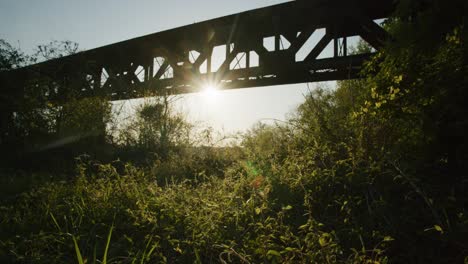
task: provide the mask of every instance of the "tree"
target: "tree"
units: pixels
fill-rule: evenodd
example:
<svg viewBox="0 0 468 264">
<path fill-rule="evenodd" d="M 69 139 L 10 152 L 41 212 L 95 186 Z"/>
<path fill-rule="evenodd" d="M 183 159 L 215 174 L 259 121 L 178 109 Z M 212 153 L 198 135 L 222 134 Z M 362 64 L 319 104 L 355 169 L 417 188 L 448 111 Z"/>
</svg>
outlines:
<svg viewBox="0 0 468 264">
<path fill-rule="evenodd" d="M 14 104 L 12 97 L 15 97 L 15 91 L 6 90 L 5 83 L 9 83 L 8 76 L 8 72 L 26 65 L 30 63 L 33 59 L 22 52 L 22 51 L 8 43 L 8 42 L 0 38 L 0 80 L 3 87 L 0 87 L 0 144 L 5 148 L 10 140 L 14 135 L 12 127 L 13 120 L 13 115 L 12 111 Z"/>
<path fill-rule="evenodd" d="M 32 61 L 32 58 L 26 55 L 19 49 L 14 47 L 6 41 L 0 38 L 0 71 L 6 71 L 19 68 L 28 64 Z"/>
<path fill-rule="evenodd" d="M 34 56 L 37 61 L 42 61 L 60 58 L 66 56 L 78 53 L 79 51 L 79 44 L 75 42 L 66 40 L 68 41 L 52 41 L 47 44 L 42 44 L 37 46 Z"/>
<path fill-rule="evenodd" d="M 138 107 L 136 117 L 130 124 L 120 131 L 120 142 L 129 147 L 134 147 L 142 151 L 155 154 L 157 158 L 167 159 L 171 152 L 174 151 L 176 146 L 186 145 L 189 141 L 191 126 L 185 119 L 183 115 L 174 111 L 173 104 L 177 98 L 169 95 L 164 95 L 147 99 L 143 104 Z"/>
<path fill-rule="evenodd" d="M 15 151 L 19 154 L 27 152 L 41 152 L 57 148 L 67 149 L 75 155 L 97 149 L 104 144 L 107 136 L 106 126 L 110 119 L 111 104 L 104 98 L 84 98 L 78 97 L 75 91 L 86 85 L 85 81 L 72 78 L 61 78 L 61 64 L 47 68 L 47 72 L 42 71 L 36 72 L 34 67 L 17 70 L 23 72 L 28 72 L 28 77 L 26 81 L 13 78 L 9 75 L 17 72 L 5 73 L 5 78 L 9 79 L 10 85 L 7 87 L 17 87 L 13 90 L 24 92 L 9 96 L 8 100 L 10 105 L 15 105 L 14 109 L 7 112 L 8 117 L 1 121 L 6 123 L 2 127 L 3 143 L 8 142 L 11 146 L 7 152 Z M 33 62 L 50 60 L 74 54 L 79 51 L 78 44 L 70 41 L 53 41 L 47 44 L 37 46 L 35 53 L 31 56 L 27 56 L 4 41 L 0 45 L 2 68 L 15 69 Z M 11 83 L 14 79 L 18 83 Z M 76 74 L 84 74 L 80 72 Z"/>
</svg>

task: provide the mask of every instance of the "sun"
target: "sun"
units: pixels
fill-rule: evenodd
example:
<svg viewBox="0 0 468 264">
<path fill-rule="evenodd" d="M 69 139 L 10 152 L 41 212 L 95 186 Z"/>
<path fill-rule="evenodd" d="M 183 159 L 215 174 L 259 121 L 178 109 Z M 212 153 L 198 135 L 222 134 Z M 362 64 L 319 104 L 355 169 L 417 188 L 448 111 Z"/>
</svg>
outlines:
<svg viewBox="0 0 468 264">
<path fill-rule="evenodd" d="M 204 86 L 202 91 L 202 95 L 205 100 L 209 102 L 214 102 L 218 99 L 219 95 L 219 88 L 215 85 L 211 84 L 207 84 L 209 85 Z"/>
</svg>

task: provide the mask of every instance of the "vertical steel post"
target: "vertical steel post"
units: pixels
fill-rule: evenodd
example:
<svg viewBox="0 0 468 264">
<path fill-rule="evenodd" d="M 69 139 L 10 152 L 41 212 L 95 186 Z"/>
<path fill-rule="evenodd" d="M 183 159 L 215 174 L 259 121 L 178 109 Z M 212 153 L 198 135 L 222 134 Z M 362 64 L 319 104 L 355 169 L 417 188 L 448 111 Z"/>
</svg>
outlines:
<svg viewBox="0 0 468 264">
<path fill-rule="evenodd" d="M 278 34 L 276 34 L 275 37 L 275 51 L 279 51 L 280 49 L 280 37 L 282 37 Z"/>
<path fill-rule="evenodd" d="M 343 56 L 346 57 L 347 55 L 347 37 L 343 37 Z"/>
</svg>

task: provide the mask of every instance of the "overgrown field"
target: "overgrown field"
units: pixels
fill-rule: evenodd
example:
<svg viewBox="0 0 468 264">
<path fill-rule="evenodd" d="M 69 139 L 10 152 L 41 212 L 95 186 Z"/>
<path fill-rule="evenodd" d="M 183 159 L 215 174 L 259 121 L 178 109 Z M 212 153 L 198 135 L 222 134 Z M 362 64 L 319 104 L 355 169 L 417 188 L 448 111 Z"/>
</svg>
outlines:
<svg viewBox="0 0 468 264">
<path fill-rule="evenodd" d="M 170 114 L 167 100 L 143 107 L 134 121 L 115 140 L 98 133 L 85 134 L 110 120 L 95 120 L 96 116 L 107 117 L 109 108 L 94 101 L 73 102 L 68 113 L 77 113 L 52 132 L 60 136 L 86 131 L 81 141 L 64 155 L 44 156 L 40 150 L 29 155 L 41 160 L 40 167 L 24 154 L 22 162 L 28 160 L 28 169 L 2 169 L 0 181 L 0 263 L 370 263 L 468 263 L 468 139 L 468 77 L 468 50 L 467 5 L 462 1 L 435 1 L 418 7 L 418 1 L 401 1 L 398 11 L 385 25 L 395 38 L 365 66 L 362 79 L 339 82 L 335 90 L 317 88 L 305 97 L 305 101 L 285 123 L 272 125 L 258 124 L 245 134 L 238 145 L 219 147 L 200 144 L 189 138 L 191 126 L 179 115 Z M 19 123 L 31 134 L 30 120 L 46 120 L 26 111 Z M 65 106 L 59 114 L 64 115 L 68 112 Z M 91 114 L 85 110 L 94 106 Z M 367 47 L 361 45 L 356 52 Z"/>
</svg>

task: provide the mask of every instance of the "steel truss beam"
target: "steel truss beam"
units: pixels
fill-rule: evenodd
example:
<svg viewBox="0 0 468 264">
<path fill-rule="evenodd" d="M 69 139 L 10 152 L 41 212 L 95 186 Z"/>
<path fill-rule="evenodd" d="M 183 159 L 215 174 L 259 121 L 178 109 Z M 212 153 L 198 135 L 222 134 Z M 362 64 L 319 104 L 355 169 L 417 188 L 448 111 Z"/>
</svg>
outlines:
<svg viewBox="0 0 468 264">
<path fill-rule="evenodd" d="M 374 20 L 387 17 L 392 10 L 392 1 L 358 0 L 311 0 L 309 1 L 294 1 L 202 22 L 125 41 L 38 64 L 10 72 L 2 73 L 1 82 L 1 93 L 4 99 L 21 96 L 29 89 L 45 86 L 44 94 L 49 100 L 64 101 L 71 95 L 75 97 L 105 96 L 111 100 L 129 99 L 153 95 L 160 92 L 185 93 L 198 91 L 208 83 L 218 84 L 224 89 L 231 89 L 286 84 L 356 78 L 362 64 L 371 54 L 351 55 L 348 51 L 347 37 L 360 36 L 378 50 L 387 38 L 387 33 Z M 320 29 L 325 33 L 303 60 L 298 60 L 296 55 L 315 31 Z M 224 50 L 224 59 L 218 69 L 213 68 L 216 59 L 213 54 L 214 48 Z M 333 54 L 330 58 L 317 59 L 330 43 L 333 47 Z M 274 39 L 273 44 L 269 49 L 263 44 L 266 38 Z"/>
</svg>

